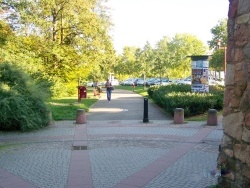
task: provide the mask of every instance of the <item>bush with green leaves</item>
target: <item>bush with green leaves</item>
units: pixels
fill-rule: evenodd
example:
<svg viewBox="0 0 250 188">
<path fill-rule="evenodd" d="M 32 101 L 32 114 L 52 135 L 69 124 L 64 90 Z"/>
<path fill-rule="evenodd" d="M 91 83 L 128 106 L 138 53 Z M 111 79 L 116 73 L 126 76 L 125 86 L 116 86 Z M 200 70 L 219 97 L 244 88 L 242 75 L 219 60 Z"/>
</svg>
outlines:
<svg viewBox="0 0 250 188">
<path fill-rule="evenodd" d="M 15 67 L 9 63 L 5 62 L 0 64 L 0 131 L 13 130 L 27 131 L 38 129 L 46 126 L 50 123 L 49 111 L 44 101 L 47 97 L 42 88 L 35 84 L 32 79 L 21 70 Z"/>
<path fill-rule="evenodd" d="M 174 115 L 175 108 L 184 108 L 184 116 L 187 117 L 203 114 L 210 109 L 222 110 L 223 106 L 223 96 L 224 88 L 219 86 L 210 86 L 210 93 L 201 93 L 191 92 L 191 85 L 176 85 L 172 84 L 174 85 L 161 86 L 149 87 L 148 92 L 149 96 L 161 107 L 166 111 L 172 115 Z"/>
</svg>

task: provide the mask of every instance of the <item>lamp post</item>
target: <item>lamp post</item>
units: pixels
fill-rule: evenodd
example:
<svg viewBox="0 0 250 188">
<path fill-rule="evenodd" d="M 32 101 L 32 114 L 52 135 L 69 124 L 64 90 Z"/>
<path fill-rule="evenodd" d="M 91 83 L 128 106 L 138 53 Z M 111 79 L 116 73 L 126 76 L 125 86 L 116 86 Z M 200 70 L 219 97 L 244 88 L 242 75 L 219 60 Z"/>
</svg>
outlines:
<svg viewBox="0 0 250 188">
<path fill-rule="evenodd" d="M 160 85 L 162 85 L 162 70 L 163 72 L 162 68 L 163 68 L 162 62 L 160 58 L 157 59 L 158 62 L 157 67 L 159 71 L 160 81 Z"/>
<path fill-rule="evenodd" d="M 224 50 L 224 77 L 226 74 L 226 61 L 227 55 L 226 57 L 227 53 L 226 55 L 227 47 L 228 46 L 221 46 L 221 41 L 220 38 L 217 42 L 218 49 Z"/>
<path fill-rule="evenodd" d="M 144 62 L 143 65 L 143 90 L 146 90 L 146 73 L 147 65 L 146 61 L 142 61 Z"/>
<path fill-rule="evenodd" d="M 143 78 L 143 89 L 146 90 L 146 71 L 144 69 Z"/>
</svg>

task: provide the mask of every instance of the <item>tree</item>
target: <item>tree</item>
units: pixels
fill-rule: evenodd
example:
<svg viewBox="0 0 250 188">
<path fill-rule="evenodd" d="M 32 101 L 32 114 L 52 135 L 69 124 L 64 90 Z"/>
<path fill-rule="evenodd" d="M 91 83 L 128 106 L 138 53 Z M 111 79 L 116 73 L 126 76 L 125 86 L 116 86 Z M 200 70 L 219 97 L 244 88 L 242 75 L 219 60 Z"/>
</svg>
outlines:
<svg viewBox="0 0 250 188">
<path fill-rule="evenodd" d="M 138 48 L 132 48 L 126 47 L 124 53 L 120 58 L 119 65 L 117 66 L 121 67 L 120 72 L 121 74 L 123 70 L 125 74 L 136 75 L 143 77 L 161 77 L 180 78 L 186 77 L 191 75 L 191 62 L 188 56 L 195 55 L 203 55 L 207 52 L 207 47 L 195 36 L 188 34 L 176 34 L 174 38 L 164 37 L 157 43 L 156 48 L 152 48 L 152 47 L 148 41 L 142 49 Z M 132 61 L 130 61 L 132 64 L 128 63 L 128 57 L 131 57 Z M 128 56 L 126 49 L 130 49 Z M 129 71 L 124 68 L 129 68 Z"/>
<path fill-rule="evenodd" d="M 10 26 L 4 21 L 0 20 L 0 47 L 4 45 L 6 45 L 6 43 L 8 39 L 8 37 L 12 36 L 13 35 L 14 35 L 12 30 Z"/>
<path fill-rule="evenodd" d="M 16 51 L 21 45 L 23 49 L 31 49 L 32 55 L 27 51 L 23 53 L 17 53 L 16 58 L 19 54 L 27 57 L 25 59 L 32 59 L 42 65 L 41 70 L 51 81 L 57 81 L 64 83 L 76 82 L 77 78 L 86 79 L 95 73 L 100 74 L 105 67 L 104 74 L 114 67 L 114 59 L 115 54 L 108 31 L 111 24 L 107 15 L 107 10 L 102 4 L 103 0 L 96 1 L 94 0 L 36 0 L 38 1 L 28 0 L 19 1 L 11 0 L 0 0 L 1 6 L 8 10 L 9 14 L 6 15 L 6 19 L 11 24 L 19 38 L 20 36 L 25 43 L 11 44 L 16 47 Z M 101 75 L 96 76 L 101 78 Z M 23 44 L 27 45 L 25 48 Z"/>
<path fill-rule="evenodd" d="M 135 72 L 136 60 L 136 52 L 137 48 L 135 47 L 124 47 L 123 52 L 123 53 L 120 59 L 120 63 L 118 64 L 116 69 L 118 73 L 121 73 L 125 75 L 129 75 L 133 77 L 134 77 Z"/>
<path fill-rule="evenodd" d="M 222 19 L 218 21 L 218 24 L 211 29 L 211 32 L 213 36 L 211 41 L 208 41 L 209 46 L 210 48 L 215 50 L 215 51 L 211 58 L 210 63 L 210 67 L 216 71 L 219 72 L 224 70 L 224 66 L 225 50 L 222 51 L 219 47 L 218 44 L 219 40 L 220 41 L 220 45 L 225 48 L 227 45 L 227 19 Z"/>
<path fill-rule="evenodd" d="M 218 43 L 219 39 L 221 42 L 221 46 L 226 46 L 227 42 L 227 18 L 223 19 L 222 19 L 218 21 L 218 24 L 211 29 L 211 32 L 213 36 L 212 35 L 212 40 L 208 42 L 210 49 L 217 49 L 218 47 Z"/>
<path fill-rule="evenodd" d="M 140 69 L 141 76 L 143 76 L 144 80 L 144 82 L 146 78 L 151 77 L 155 74 L 152 73 L 152 69 L 153 55 L 153 49 L 149 42 L 147 41 L 142 50 L 138 53 L 137 58 L 137 63 L 140 67 L 139 71 Z"/>
<path fill-rule="evenodd" d="M 162 39 L 157 43 L 156 48 L 154 51 L 154 67 L 153 69 L 156 74 L 157 72 L 160 78 L 164 77 L 168 77 L 169 71 L 169 69 L 173 68 L 172 59 L 173 58 L 172 55 L 169 50 L 170 38 L 166 37 L 162 37 L 164 38 Z"/>
<path fill-rule="evenodd" d="M 188 34 L 183 33 L 185 34 L 176 34 L 172 39 L 168 39 L 165 37 L 158 43 L 158 47 L 155 51 L 163 51 L 164 56 L 163 57 L 165 69 L 167 69 L 167 75 L 172 78 L 176 78 L 180 77 L 182 78 L 191 75 L 191 62 L 188 56 L 195 55 L 204 55 L 207 49 L 205 45 L 195 36 Z M 165 46 L 162 45 L 164 44 Z"/>
<path fill-rule="evenodd" d="M 224 51 L 220 50 L 216 50 L 213 54 L 209 61 L 209 66 L 210 64 L 211 69 L 217 72 L 222 72 L 220 71 L 224 70 Z"/>
</svg>

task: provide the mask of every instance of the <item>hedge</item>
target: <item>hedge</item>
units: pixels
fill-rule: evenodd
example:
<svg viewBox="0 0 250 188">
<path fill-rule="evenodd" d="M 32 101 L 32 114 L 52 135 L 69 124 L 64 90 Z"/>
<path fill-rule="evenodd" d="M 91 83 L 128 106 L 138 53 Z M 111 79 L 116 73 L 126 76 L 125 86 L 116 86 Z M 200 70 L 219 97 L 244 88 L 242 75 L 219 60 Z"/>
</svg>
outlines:
<svg viewBox="0 0 250 188">
<path fill-rule="evenodd" d="M 203 114 L 210 109 L 222 110 L 223 106 L 223 97 L 224 87 L 220 86 L 210 86 L 210 93 L 199 93 L 191 92 L 191 85 L 181 85 L 171 84 L 173 85 L 161 86 L 153 86 L 148 89 L 148 94 L 155 102 L 157 104 L 164 109 L 164 110 L 172 115 L 174 115 L 175 108 L 184 108 L 184 116 L 187 117 Z"/>
</svg>

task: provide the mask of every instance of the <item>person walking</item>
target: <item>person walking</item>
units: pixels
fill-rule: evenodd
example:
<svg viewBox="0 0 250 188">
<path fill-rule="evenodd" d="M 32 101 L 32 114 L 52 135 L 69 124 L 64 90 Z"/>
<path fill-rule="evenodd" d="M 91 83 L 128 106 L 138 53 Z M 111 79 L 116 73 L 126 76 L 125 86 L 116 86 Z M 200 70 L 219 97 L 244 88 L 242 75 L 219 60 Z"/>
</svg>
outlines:
<svg viewBox="0 0 250 188">
<path fill-rule="evenodd" d="M 108 78 L 107 81 L 105 84 L 107 95 L 107 99 L 110 104 L 111 99 L 112 85 L 110 81 L 109 80 Z"/>
<path fill-rule="evenodd" d="M 133 81 L 132 86 L 134 92 L 135 87 L 135 83 Z"/>
</svg>

